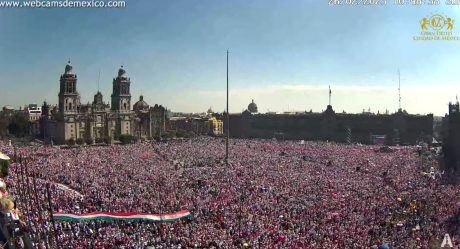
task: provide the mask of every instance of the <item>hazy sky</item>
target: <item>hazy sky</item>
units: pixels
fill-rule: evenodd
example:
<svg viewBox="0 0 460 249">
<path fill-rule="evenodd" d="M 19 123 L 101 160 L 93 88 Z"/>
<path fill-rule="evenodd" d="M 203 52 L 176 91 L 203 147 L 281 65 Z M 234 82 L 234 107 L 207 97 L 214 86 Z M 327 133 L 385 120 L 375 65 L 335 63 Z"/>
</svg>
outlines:
<svg viewBox="0 0 460 249">
<path fill-rule="evenodd" d="M 303 110 L 323 111 L 328 103 L 328 84 L 332 89 L 332 104 L 335 111 L 360 112 L 366 109 L 394 112 L 398 107 L 398 67 L 401 71 L 402 107 L 411 113 L 432 113 L 443 116 L 447 109 L 447 102 L 455 100 L 456 93 L 460 93 L 460 41 L 414 41 L 412 37 L 420 34 L 420 18 L 439 13 L 456 19 L 453 32 L 460 36 L 460 7 L 416 7 L 412 6 L 396 7 L 389 3 L 386 7 L 354 6 L 331 7 L 326 0 L 163 0 L 129 0 L 124 9 L 0 9 L 0 106 L 48 102 L 56 105 L 60 76 L 69 57 L 78 76 L 77 87 L 84 103 L 91 101 L 97 90 L 98 73 L 102 72 L 100 88 L 106 102 L 110 102 L 112 79 L 122 63 L 132 80 L 131 91 L 135 103 L 141 93 L 149 104 L 163 104 L 174 111 L 201 112 L 211 107 L 217 112 L 225 108 L 226 50 L 230 50 L 230 112 L 241 112 L 253 98 L 262 112 L 271 111 Z"/>
</svg>

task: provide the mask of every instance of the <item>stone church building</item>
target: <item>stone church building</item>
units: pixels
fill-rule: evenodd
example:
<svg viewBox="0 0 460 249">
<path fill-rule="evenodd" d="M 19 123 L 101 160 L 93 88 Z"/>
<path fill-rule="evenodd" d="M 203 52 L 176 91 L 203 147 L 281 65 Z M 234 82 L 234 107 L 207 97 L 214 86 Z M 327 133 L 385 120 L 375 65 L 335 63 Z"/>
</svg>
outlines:
<svg viewBox="0 0 460 249">
<path fill-rule="evenodd" d="M 98 91 L 95 95 L 92 103 L 85 104 L 81 104 L 81 97 L 77 89 L 77 75 L 73 72 L 73 68 L 69 61 L 65 67 L 65 71 L 60 77 L 60 88 L 58 96 L 58 106 L 52 109 L 45 101 L 42 108 L 41 129 L 41 136 L 47 141 L 52 141 L 58 144 L 62 144 L 71 139 L 75 140 L 80 139 L 87 141 L 94 141 L 106 139 L 111 140 L 116 139 L 121 135 L 131 135 L 146 138 L 152 138 L 165 130 L 167 119 L 167 112 L 166 108 L 157 105 L 153 108 L 143 104 L 143 98 L 133 106 L 136 107 L 142 105 L 142 112 L 137 108 L 132 111 L 131 92 L 130 93 L 131 81 L 122 65 L 118 72 L 117 77 L 113 79 L 111 99 L 110 105 L 104 102 L 102 93 Z"/>
</svg>

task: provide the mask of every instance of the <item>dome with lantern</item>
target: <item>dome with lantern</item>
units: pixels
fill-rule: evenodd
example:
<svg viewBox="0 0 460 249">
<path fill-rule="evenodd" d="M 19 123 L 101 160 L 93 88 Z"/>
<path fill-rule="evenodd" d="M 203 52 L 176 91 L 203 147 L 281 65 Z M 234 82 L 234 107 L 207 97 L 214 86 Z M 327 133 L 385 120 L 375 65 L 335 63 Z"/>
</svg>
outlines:
<svg viewBox="0 0 460 249">
<path fill-rule="evenodd" d="M 128 78 L 126 72 L 126 71 L 123 66 L 122 64 L 120 68 L 118 71 L 118 78 L 126 79 Z"/>
<path fill-rule="evenodd" d="M 71 75 L 73 74 L 72 70 L 73 68 L 71 64 L 70 60 L 69 60 L 65 67 L 65 74 L 67 75 Z"/>
<path fill-rule="evenodd" d="M 251 113 L 256 113 L 258 112 L 258 108 L 255 102 L 254 101 L 253 99 L 252 101 L 248 106 L 248 111 Z"/>
<path fill-rule="evenodd" d="M 139 101 L 138 101 L 134 104 L 133 108 L 135 112 L 148 112 L 150 107 L 147 102 L 145 102 L 142 95 L 141 94 Z"/>
</svg>

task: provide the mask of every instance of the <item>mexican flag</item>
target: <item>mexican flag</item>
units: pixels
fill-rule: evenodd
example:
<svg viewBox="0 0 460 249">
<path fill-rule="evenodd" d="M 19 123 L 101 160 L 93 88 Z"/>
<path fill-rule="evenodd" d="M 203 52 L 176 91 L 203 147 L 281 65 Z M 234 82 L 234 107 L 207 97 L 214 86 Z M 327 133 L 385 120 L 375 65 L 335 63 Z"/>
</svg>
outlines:
<svg viewBox="0 0 460 249">
<path fill-rule="evenodd" d="M 137 212 L 128 212 L 124 213 L 112 212 L 95 212 L 83 214 L 73 214 L 69 213 L 53 212 L 52 216 L 54 219 L 63 221 L 80 222 L 91 221 L 95 220 L 110 221 L 116 220 L 133 221 L 150 221 L 167 222 L 171 222 L 191 215 L 189 211 L 185 210 L 180 211 L 171 213 L 163 214 L 149 214 Z"/>
</svg>

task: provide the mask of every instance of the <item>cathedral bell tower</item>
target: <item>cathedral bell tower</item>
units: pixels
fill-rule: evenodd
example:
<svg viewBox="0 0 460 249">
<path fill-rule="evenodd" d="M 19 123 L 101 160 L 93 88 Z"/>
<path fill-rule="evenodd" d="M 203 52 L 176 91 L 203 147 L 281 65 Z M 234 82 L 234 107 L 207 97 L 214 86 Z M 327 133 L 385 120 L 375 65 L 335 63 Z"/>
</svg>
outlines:
<svg viewBox="0 0 460 249">
<path fill-rule="evenodd" d="M 130 78 L 127 77 L 126 72 L 122 65 L 118 72 L 118 76 L 113 79 L 113 92 L 111 96 L 111 110 L 114 111 L 123 113 L 124 112 L 130 112 L 131 108 L 131 104 L 130 83 Z"/>
<path fill-rule="evenodd" d="M 66 65 L 64 74 L 61 75 L 60 80 L 59 104 L 59 112 L 61 115 L 70 114 L 74 114 L 78 111 L 80 104 L 80 96 L 78 92 L 76 87 L 77 81 L 77 75 L 72 72 L 72 67 L 69 60 L 67 65 Z"/>
</svg>

